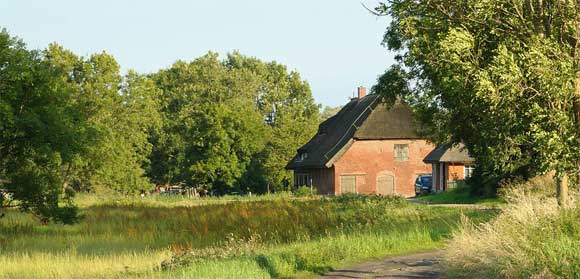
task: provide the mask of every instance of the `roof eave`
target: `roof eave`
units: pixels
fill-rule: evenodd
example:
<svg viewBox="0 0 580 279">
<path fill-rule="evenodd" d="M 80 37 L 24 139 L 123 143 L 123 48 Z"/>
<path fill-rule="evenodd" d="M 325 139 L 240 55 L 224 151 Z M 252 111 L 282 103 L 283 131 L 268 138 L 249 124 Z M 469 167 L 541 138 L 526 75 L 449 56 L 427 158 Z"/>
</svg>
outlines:
<svg viewBox="0 0 580 279">
<path fill-rule="evenodd" d="M 352 145 L 354 143 L 355 139 L 351 139 L 345 144 L 344 144 L 342 148 L 326 162 L 325 167 L 328 168 L 332 167 L 336 161 L 337 162 Z"/>
</svg>

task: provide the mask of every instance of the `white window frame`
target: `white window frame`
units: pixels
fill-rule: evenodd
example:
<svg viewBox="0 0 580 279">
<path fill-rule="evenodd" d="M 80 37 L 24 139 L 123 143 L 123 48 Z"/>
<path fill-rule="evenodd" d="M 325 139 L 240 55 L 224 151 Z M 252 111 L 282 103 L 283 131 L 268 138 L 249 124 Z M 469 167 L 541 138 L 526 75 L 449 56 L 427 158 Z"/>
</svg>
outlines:
<svg viewBox="0 0 580 279">
<path fill-rule="evenodd" d="M 475 169 L 475 166 L 473 165 L 464 165 L 464 179 L 466 179 L 472 176 Z"/>
</svg>

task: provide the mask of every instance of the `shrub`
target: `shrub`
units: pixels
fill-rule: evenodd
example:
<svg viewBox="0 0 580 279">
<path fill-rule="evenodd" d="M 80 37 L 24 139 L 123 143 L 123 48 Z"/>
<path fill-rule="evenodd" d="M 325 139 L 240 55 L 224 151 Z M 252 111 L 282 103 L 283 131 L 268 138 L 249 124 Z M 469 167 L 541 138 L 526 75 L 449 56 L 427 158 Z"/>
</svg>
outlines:
<svg viewBox="0 0 580 279">
<path fill-rule="evenodd" d="M 385 196 L 377 195 L 364 195 L 349 193 L 345 194 L 342 194 L 334 198 L 337 201 L 343 203 L 350 203 L 354 202 L 363 203 L 381 203 L 387 205 L 393 205 L 398 207 L 401 206 L 403 207 L 408 205 L 405 198 L 401 196 L 395 195 L 389 195 Z"/>
<path fill-rule="evenodd" d="M 477 168 L 473 175 L 465 180 L 467 189 L 470 196 L 475 197 L 491 197 L 496 195 L 497 191 L 498 183 L 499 179 L 495 177 L 488 174 L 484 174 L 479 170 Z"/>
<path fill-rule="evenodd" d="M 316 194 L 316 188 L 314 187 L 304 186 L 300 186 L 295 190 L 294 194 L 299 197 L 306 196 L 311 196 Z"/>
</svg>

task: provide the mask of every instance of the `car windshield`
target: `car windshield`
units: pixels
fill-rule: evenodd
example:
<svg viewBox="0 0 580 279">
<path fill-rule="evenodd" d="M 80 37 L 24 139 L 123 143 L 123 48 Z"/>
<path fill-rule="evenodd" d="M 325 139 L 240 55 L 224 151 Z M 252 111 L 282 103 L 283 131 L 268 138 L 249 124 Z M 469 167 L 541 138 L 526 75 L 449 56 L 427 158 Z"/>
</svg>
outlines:
<svg viewBox="0 0 580 279">
<path fill-rule="evenodd" d="M 432 181 L 432 177 L 430 176 L 423 176 L 425 177 L 421 177 L 421 180 L 424 185 L 431 185 Z"/>
</svg>

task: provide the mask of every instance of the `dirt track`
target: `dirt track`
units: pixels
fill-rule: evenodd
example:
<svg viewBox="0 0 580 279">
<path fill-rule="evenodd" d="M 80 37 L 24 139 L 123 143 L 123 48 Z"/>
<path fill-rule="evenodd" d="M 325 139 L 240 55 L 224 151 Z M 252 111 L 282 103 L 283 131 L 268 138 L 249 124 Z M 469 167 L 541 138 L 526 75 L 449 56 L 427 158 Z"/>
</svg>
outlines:
<svg viewBox="0 0 580 279">
<path fill-rule="evenodd" d="M 436 251 L 434 252 L 429 252 L 402 256 L 398 256 L 351 266 L 339 269 L 328 273 L 320 277 L 321 279 L 356 278 L 426 278 L 431 279 L 440 277 L 440 267 L 439 263 L 440 257 L 440 252 Z"/>
</svg>

